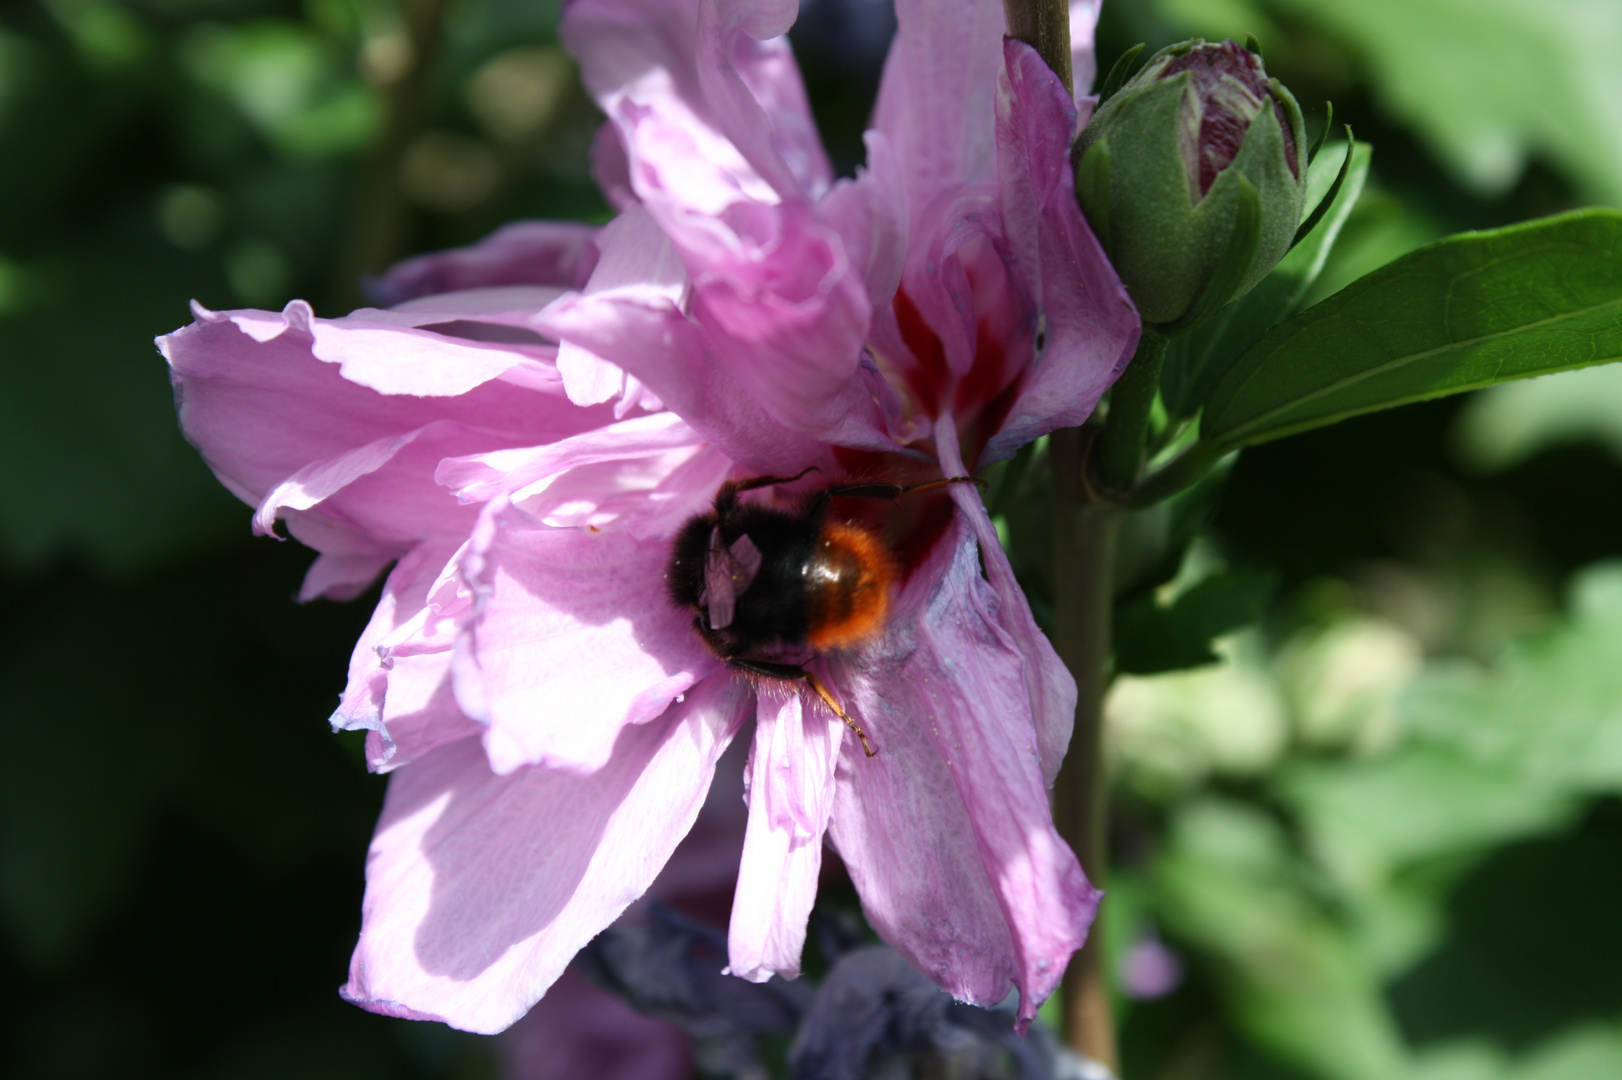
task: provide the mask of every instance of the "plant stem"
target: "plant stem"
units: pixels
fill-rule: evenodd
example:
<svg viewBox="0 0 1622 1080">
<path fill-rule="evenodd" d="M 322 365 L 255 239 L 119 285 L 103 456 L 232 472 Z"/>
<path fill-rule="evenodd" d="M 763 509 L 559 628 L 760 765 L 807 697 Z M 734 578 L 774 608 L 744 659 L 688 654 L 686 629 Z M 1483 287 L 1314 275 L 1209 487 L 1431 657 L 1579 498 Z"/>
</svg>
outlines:
<svg viewBox="0 0 1622 1080">
<path fill-rule="evenodd" d="M 1055 431 L 1049 441 L 1055 480 L 1053 543 L 1054 646 L 1077 682 L 1078 694 L 1074 728 L 1069 749 L 1055 785 L 1055 822 L 1095 886 L 1102 888 L 1106 876 L 1108 792 L 1102 742 L 1103 700 L 1109 677 L 1114 556 L 1119 510 L 1110 503 L 1090 499 L 1084 479 L 1085 442 L 1092 432 L 1083 428 Z M 1100 924 L 1096 922 L 1085 945 L 1068 967 L 1063 982 L 1064 1038 L 1075 1051 L 1118 1073 L 1118 1057 Z"/>
<path fill-rule="evenodd" d="M 1067 92 L 1073 93 L 1068 0 L 1004 0 L 1005 19 L 1008 36 L 1031 45 L 1046 63 L 1060 78 Z"/>
<path fill-rule="evenodd" d="M 1108 492 L 1122 492 L 1131 487 L 1137 479 L 1145 461 L 1148 424 L 1159 385 L 1162 365 L 1169 340 L 1145 326 L 1133 360 L 1111 390 L 1108 413 L 1096 447 L 1097 478 Z"/>
</svg>

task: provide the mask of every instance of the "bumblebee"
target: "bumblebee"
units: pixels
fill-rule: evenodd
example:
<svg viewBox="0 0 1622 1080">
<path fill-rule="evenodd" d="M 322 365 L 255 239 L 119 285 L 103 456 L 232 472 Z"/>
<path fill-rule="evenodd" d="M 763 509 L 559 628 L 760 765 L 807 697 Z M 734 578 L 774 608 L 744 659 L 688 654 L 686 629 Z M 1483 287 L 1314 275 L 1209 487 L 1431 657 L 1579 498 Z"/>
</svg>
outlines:
<svg viewBox="0 0 1622 1080">
<path fill-rule="evenodd" d="M 858 736 L 867 757 L 876 754 L 862 728 L 850 717 L 820 678 L 802 666 L 808 654 L 853 648 L 881 634 L 889 615 L 893 590 L 901 575 L 899 562 L 882 538 L 868 526 L 831 515 L 832 498 L 896 500 L 976 479 L 968 476 L 947 477 L 910 485 L 859 483 L 829 486 L 807 494 L 792 510 L 743 500 L 745 492 L 800 480 L 815 467 L 791 477 L 763 477 L 725 482 L 718 491 L 710 511 L 690 518 L 675 537 L 666 576 L 672 602 L 693 613 L 693 627 L 711 651 L 734 669 L 756 677 L 804 683 Z"/>
</svg>

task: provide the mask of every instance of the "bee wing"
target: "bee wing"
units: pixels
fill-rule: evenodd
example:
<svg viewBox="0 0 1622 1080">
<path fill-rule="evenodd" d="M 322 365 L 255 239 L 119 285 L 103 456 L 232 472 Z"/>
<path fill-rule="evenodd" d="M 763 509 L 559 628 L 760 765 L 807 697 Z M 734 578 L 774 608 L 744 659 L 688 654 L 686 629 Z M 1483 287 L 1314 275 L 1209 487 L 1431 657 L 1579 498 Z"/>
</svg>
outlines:
<svg viewBox="0 0 1622 1080">
<path fill-rule="evenodd" d="M 747 590 L 760 568 L 763 559 L 760 551 L 747 535 L 740 536 L 730 547 L 723 544 L 719 525 L 712 530 L 705 566 L 705 587 L 699 598 L 700 605 L 706 608 L 711 629 L 718 630 L 729 626 L 734 619 L 736 598 Z"/>
</svg>

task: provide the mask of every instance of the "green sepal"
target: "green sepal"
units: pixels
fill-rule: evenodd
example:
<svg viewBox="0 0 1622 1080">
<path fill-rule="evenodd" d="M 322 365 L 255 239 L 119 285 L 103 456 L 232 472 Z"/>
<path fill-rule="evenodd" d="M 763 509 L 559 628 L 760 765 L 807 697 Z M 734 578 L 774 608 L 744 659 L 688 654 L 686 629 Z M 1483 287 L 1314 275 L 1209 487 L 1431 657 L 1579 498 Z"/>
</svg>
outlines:
<svg viewBox="0 0 1622 1080">
<path fill-rule="evenodd" d="M 1124 84 L 1130 76 L 1133 65 L 1136 59 L 1146 47 L 1146 43 L 1139 43 L 1123 53 L 1109 71 L 1101 87 L 1096 108 L 1101 108 Z"/>
<path fill-rule="evenodd" d="M 1359 198 L 1369 171 L 1372 149 L 1366 142 L 1351 149 L 1352 165 L 1338 195 L 1332 199 L 1329 211 L 1303 242 L 1295 246 L 1259 284 L 1192 332 L 1175 340 L 1168 351 L 1162 372 L 1161 395 L 1169 416 L 1175 421 L 1193 416 L 1207 400 L 1224 374 L 1269 328 L 1298 309 L 1321 272 L 1332 249 Z M 1330 160 L 1321 159 L 1309 169 L 1308 192 L 1326 196 L 1334 178 L 1329 174 Z"/>
<path fill-rule="evenodd" d="M 1187 332 L 1235 298 L 1255 262 L 1261 238 L 1262 215 L 1260 197 L 1254 185 L 1241 174 L 1233 173 L 1237 181 L 1237 195 L 1232 232 L 1226 249 L 1185 314 L 1170 323 L 1157 325 L 1157 329 L 1164 335 L 1174 336 Z"/>
<path fill-rule="evenodd" d="M 1291 243 L 1292 249 L 1309 235 L 1327 212 L 1338 196 L 1347 176 L 1353 160 L 1353 155 L 1356 145 L 1351 128 L 1348 124 L 1345 128 L 1347 139 L 1347 150 L 1341 167 L 1328 192 L 1299 227 Z"/>
<path fill-rule="evenodd" d="M 1316 159 L 1326 140 L 1327 134 L 1332 126 L 1333 118 L 1333 107 L 1332 102 L 1326 102 L 1326 114 L 1324 124 L 1308 153 L 1307 160 L 1309 166 Z"/>
<path fill-rule="evenodd" d="M 1110 154 L 1107 139 L 1101 139 L 1086 149 L 1075 168 L 1075 189 L 1077 200 L 1095 235 L 1107 255 L 1111 253 L 1110 211 L 1111 207 L 1109 176 Z"/>
</svg>

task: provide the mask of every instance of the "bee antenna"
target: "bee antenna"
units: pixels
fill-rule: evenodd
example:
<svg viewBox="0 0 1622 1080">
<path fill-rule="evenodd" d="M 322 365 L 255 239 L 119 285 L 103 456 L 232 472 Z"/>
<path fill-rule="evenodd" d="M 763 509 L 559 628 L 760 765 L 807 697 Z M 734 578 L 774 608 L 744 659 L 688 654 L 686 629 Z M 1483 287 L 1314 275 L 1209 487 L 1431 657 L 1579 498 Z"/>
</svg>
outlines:
<svg viewBox="0 0 1622 1080">
<path fill-rule="evenodd" d="M 823 682 L 813 673 L 805 671 L 805 679 L 826 705 L 848 726 L 852 729 L 861 742 L 865 755 L 870 758 L 877 755 L 872 747 L 864 730 L 848 715 Z"/>
</svg>

